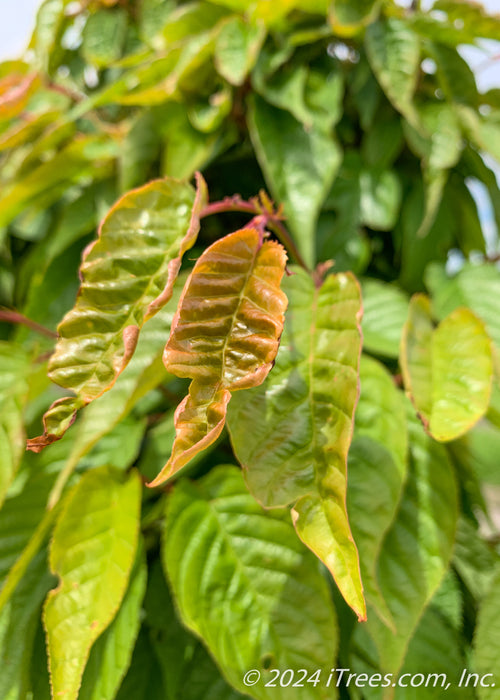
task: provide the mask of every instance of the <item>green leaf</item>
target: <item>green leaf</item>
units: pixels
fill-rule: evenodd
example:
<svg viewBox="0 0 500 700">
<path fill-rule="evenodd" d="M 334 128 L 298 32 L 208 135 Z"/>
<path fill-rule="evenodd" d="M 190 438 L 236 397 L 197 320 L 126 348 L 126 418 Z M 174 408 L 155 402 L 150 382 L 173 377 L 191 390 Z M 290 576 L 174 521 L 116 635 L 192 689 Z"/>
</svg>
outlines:
<svg viewBox="0 0 500 700">
<path fill-rule="evenodd" d="M 413 100 L 420 64 L 420 39 L 405 20 L 395 17 L 385 18 L 369 25 L 365 35 L 365 45 L 369 61 L 378 81 L 388 98 L 397 110 L 403 114 L 411 123 L 418 123 Z"/>
<path fill-rule="evenodd" d="M 316 289 L 310 277 L 300 269 L 283 281 L 283 287 L 289 299 L 285 328 L 275 367 L 262 387 L 235 397 L 230 405 L 228 425 L 235 454 L 243 467 L 248 485 L 254 496 L 268 508 L 295 503 L 292 513 L 299 536 L 329 568 L 343 595 L 359 616 L 365 616 L 357 552 L 349 527 L 345 507 L 347 454 L 352 434 L 352 420 L 358 392 L 358 365 L 361 341 L 359 327 L 361 312 L 360 290 L 354 277 L 349 273 L 329 276 L 320 288 Z M 248 425 L 252 425 L 252 440 L 248 439 Z"/>
<path fill-rule="evenodd" d="M 495 265 L 487 264 L 476 266 L 466 264 L 458 274 L 451 278 L 445 278 L 441 281 L 432 278 L 430 273 L 427 277 L 427 284 L 432 294 L 432 308 L 438 319 L 442 319 L 460 306 L 467 306 L 483 321 L 487 331 L 495 346 L 496 363 L 500 362 L 500 318 L 496 301 L 500 294 L 500 272 Z"/>
<path fill-rule="evenodd" d="M 342 36 L 349 37 L 356 35 L 368 24 L 374 19 L 381 4 L 380 0 L 333 0 L 330 6 L 329 13 L 329 17 L 330 23 L 335 34 Z"/>
<path fill-rule="evenodd" d="M 359 175 L 360 197 L 360 215 L 361 223 L 375 230 L 389 230 L 393 228 L 398 218 L 402 194 L 400 181 L 394 171 L 362 170 Z"/>
<path fill-rule="evenodd" d="M 410 471 L 397 515 L 385 539 L 379 559 L 378 572 L 381 591 L 391 613 L 396 630 L 396 635 L 374 615 L 368 617 L 367 629 L 376 642 L 382 670 L 396 673 L 402 665 L 408 645 L 424 609 L 437 589 L 448 567 L 454 541 L 457 516 L 457 489 L 453 471 L 443 447 L 429 438 L 409 408 L 407 416 L 410 433 Z"/>
<path fill-rule="evenodd" d="M 50 568 L 61 577 L 59 587 L 48 596 L 44 610 L 44 624 L 46 630 L 53 695 L 63 694 L 70 700 L 77 698 L 83 672 L 93 643 L 112 621 L 124 597 L 137 548 L 140 504 L 140 482 L 135 472 L 128 477 L 107 467 L 87 472 L 65 503 L 56 525 L 50 552 Z"/>
<path fill-rule="evenodd" d="M 436 63 L 437 69 L 437 78 L 440 86 L 446 98 L 452 102 L 462 103 L 474 107 L 478 107 L 479 96 L 474 75 L 468 63 L 461 56 L 457 50 L 438 43 L 433 43 L 430 48 L 430 54 Z"/>
<path fill-rule="evenodd" d="M 80 690 L 78 694 L 78 700 L 113 700 L 130 664 L 134 645 L 139 631 L 142 601 L 146 590 L 147 568 L 144 553 L 140 545 L 135 564 L 130 576 L 129 584 L 121 605 L 112 623 L 97 640 L 92 648 L 84 673 Z"/>
<path fill-rule="evenodd" d="M 347 494 L 347 507 L 355 541 L 359 550 L 362 578 L 366 599 L 385 623 L 392 627 L 391 615 L 381 594 L 377 571 L 377 563 L 383 540 L 395 517 L 407 471 L 408 438 L 403 395 L 396 387 L 391 376 L 381 363 L 362 355 L 360 366 L 361 394 L 356 410 L 354 436 L 348 459 L 349 480 Z"/>
<path fill-rule="evenodd" d="M 243 697 L 226 683 L 219 670 L 201 643 L 181 625 L 165 580 L 160 561 L 156 559 L 151 570 L 148 582 L 148 589 L 145 601 L 146 623 L 149 629 L 150 640 L 162 670 L 167 700 L 175 700 L 182 694 L 182 700 L 236 700 Z"/>
<path fill-rule="evenodd" d="M 248 74 L 254 66 L 265 38 L 265 31 L 261 25 L 252 25 L 238 17 L 232 17 L 222 25 L 216 41 L 214 60 L 216 68 L 220 75 L 233 85 L 237 86 L 242 85 Z"/>
<path fill-rule="evenodd" d="M 397 286 L 373 279 L 367 278 L 361 280 L 363 303 L 363 317 L 362 321 L 363 341 L 363 348 L 369 352 L 392 358 L 398 358 L 403 326 L 406 320 L 408 312 L 408 298 Z"/>
<path fill-rule="evenodd" d="M 453 565 L 464 584 L 474 599 L 478 601 L 484 598 L 490 587 L 499 559 L 491 547 L 482 539 L 481 535 L 477 530 L 477 526 L 463 516 L 458 521 L 455 546 L 453 556 Z"/>
<path fill-rule="evenodd" d="M 403 132 L 399 115 L 391 109 L 389 110 L 379 111 L 379 119 L 377 119 L 369 130 L 364 133 L 362 143 L 362 149 L 363 159 L 369 167 L 376 168 L 382 170 L 389 168 L 393 163 L 403 148 Z"/>
<path fill-rule="evenodd" d="M 478 686 L 478 695 L 481 700 L 498 700 L 500 690 L 495 684 L 500 676 L 500 666 L 498 652 L 500 641 L 500 569 L 497 567 L 491 586 L 480 607 L 474 638 L 474 671 L 479 674 L 485 680 Z"/>
<path fill-rule="evenodd" d="M 12 222 L 14 218 L 32 206 L 42 210 L 53 204 L 69 189 L 70 185 L 88 182 L 89 177 L 94 180 L 102 180 L 112 173 L 113 160 L 117 154 L 117 145 L 111 138 L 98 135 L 79 135 L 74 140 L 40 164 L 27 164 L 25 171 L 17 174 L 16 178 L 3 186 L 0 201 L 0 226 L 5 226 Z"/>
<path fill-rule="evenodd" d="M 120 7 L 111 9 L 101 9 L 90 15 L 83 30 L 83 38 L 82 51 L 83 55 L 88 62 L 97 66 L 105 68 L 111 63 L 119 59 L 121 55 L 127 32 L 127 12 Z"/>
<path fill-rule="evenodd" d="M 500 430 L 486 420 L 482 420 L 460 439 L 450 444 L 451 453 L 457 461 L 467 464 L 477 476 L 480 481 L 487 484 L 500 485 L 500 474 L 498 468 L 498 455 L 500 451 Z"/>
<path fill-rule="evenodd" d="M 249 104 L 249 130 L 259 162 L 273 196 L 282 203 L 291 229 L 296 238 L 297 245 L 307 264 L 312 267 L 315 257 L 315 249 L 314 238 L 316 223 L 321 207 L 332 184 L 340 164 L 340 151 L 332 137 L 315 127 L 307 130 L 287 112 L 277 109 L 256 96 Z"/>
<path fill-rule="evenodd" d="M 188 183 L 169 179 L 155 181 L 124 196 L 111 210 L 101 225 L 99 238 L 87 249 L 81 267 L 82 284 L 75 306 L 65 317 L 58 328 L 60 338 L 49 363 L 49 376 L 55 382 L 76 392 L 77 396 L 57 400 L 44 415 L 44 436 L 28 441 L 28 448 L 37 451 L 60 438 L 75 419 L 76 411 L 110 388 L 133 355 L 141 326 L 170 299 L 183 254 L 192 246 L 199 230 L 199 213 L 206 199 L 206 187 L 200 175 L 196 194 Z"/>
<path fill-rule="evenodd" d="M 23 579 L 9 602 L 0 615 L 0 662 L 2 666 L 2 672 L 0 676 L 0 693 L 2 698 L 8 700 L 26 697 L 30 665 L 36 628 L 44 598 L 54 582 L 53 578 L 48 571 L 46 552 L 43 551 L 32 561 Z"/>
<path fill-rule="evenodd" d="M 410 302 L 409 316 L 404 328 L 401 346 L 400 361 L 405 387 L 430 434 L 439 441 L 451 440 L 465 433 L 486 413 L 489 403 L 493 368 L 490 340 L 481 321 L 468 308 L 458 308 L 448 316 L 434 330 L 430 313 L 430 300 L 424 295 L 415 295 Z"/>
<path fill-rule="evenodd" d="M 217 468 L 195 484 L 180 481 L 168 499 L 163 561 L 183 623 L 204 641 L 229 682 L 243 693 L 247 690 L 241 679 L 248 669 L 259 669 L 262 678 L 252 689 L 253 698 L 288 698 L 291 691 L 277 687 L 266 688 L 264 683 L 271 678 L 270 668 L 330 669 L 336 650 L 336 620 L 327 585 L 310 553 L 302 546 L 283 512 L 264 511 L 248 493 L 238 469 L 226 466 Z M 300 690 L 304 699 L 317 698 L 317 691 L 310 686 Z M 258 624 L 249 626 L 249 614 Z"/>
<path fill-rule="evenodd" d="M 162 680 L 161 670 L 157 661 L 146 630 L 142 628 L 139 634 L 128 672 L 116 696 L 116 700 L 158 700 L 165 700 L 165 691 Z"/>
<path fill-rule="evenodd" d="M 3 502 L 8 489 L 17 471 L 24 452 L 25 435 L 22 409 L 28 394 L 28 384 L 26 380 L 30 370 L 29 358 L 20 346 L 13 343 L 0 342 L 0 507 Z"/>
<path fill-rule="evenodd" d="M 287 298 L 279 288 L 286 262 L 286 253 L 279 243 L 263 240 L 263 231 L 246 227 L 215 242 L 199 258 L 185 286 L 164 353 L 164 362 L 168 371 L 177 376 L 192 379 L 188 394 L 178 407 L 175 414 L 176 437 L 169 460 L 160 473 L 148 486 L 158 486 L 172 476 L 194 456 L 217 439 L 225 423 L 226 407 L 233 391 L 259 385 L 263 382 L 273 364 L 282 331 Z"/>
</svg>

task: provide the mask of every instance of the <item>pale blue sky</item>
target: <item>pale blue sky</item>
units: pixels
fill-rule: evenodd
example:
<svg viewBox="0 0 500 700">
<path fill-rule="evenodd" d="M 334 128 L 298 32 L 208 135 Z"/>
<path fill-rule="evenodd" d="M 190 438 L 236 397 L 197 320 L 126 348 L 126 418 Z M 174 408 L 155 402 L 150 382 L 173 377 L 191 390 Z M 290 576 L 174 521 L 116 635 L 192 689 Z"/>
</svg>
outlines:
<svg viewBox="0 0 500 700">
<path fill-rule="evenodd" d="M 20 55 L 27 44 L 34 24 L 37 7 L 39 6 L 41 0 L 0 0 L 0 60 L 14 58 Z"/>
</svg>

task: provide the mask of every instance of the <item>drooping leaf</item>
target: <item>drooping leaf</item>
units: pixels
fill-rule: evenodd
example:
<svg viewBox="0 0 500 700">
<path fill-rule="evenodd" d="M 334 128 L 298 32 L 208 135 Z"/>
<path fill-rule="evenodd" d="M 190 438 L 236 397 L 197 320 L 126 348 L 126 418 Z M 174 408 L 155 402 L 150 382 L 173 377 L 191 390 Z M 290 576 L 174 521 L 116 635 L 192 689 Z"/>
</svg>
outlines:
<svg viewBox="0 0 500 700">
<path fill-rule="evenodd" d="M 392 615 L 396 633 L 381 622 L 377 616 L 369 615 L 367 627 L 376 643 L 382 670 L 397 673 L 404 660 L 408 645 L 423 611 L 441 582 L 451 558 L 457 519 L 457 490 L 454 474 L 446 454 L 444 447 L 427 436 L 409 406 L 407 414 L 410 438 L 410 471 L 396 517 L 384 541 L 379 559 L 378 574 L 382 594 Z"/>
<path fill-rule="evenodd" d="M 363 355 L 360 364 L 361 394 L 356 410 L 354 437 L 349 453 L 348 464 L 349 478 L 347 494 L 347 507 L 355 541 L 359 550 L 362 579 L 366 598 L 386 624 L 392 625 L 391 615 L 381 594 L 377 571 L 377 564 L 383 540 L 395 517 L 406 476 L 408 440 L 403 393 L 397 389 L 389 373 L 380 363 Z"/>
<path fill-rule="evenodd" d="M 62 694 L 70 700 L 77 699 L 83 672 L 93 643 L 112 621 L 123 599 L 134 560 L 138 541 L 140 498 L 140 483 L 136 473 L 127 476 L 106 467 L 87 472 L 65 503 L 55 528 L 50 553 L 51 570 L 60 576 L 60 586 L 48 596 L 44 609 L 44 624 L 46 629 L 52 687 L 54 696 Z"/>
<path fill-rule="evenodd" d="M 82 52 L 88 62 L 99 67 L 106 67 L 114 61 L 120 58 L 126 36 L 127 26 L 127 13 L 121 7 L 112 10 L 102 9 L 90 15 L 84 27 L 83 34 Z"/>
<path fill-rule="evenodd" d="M 238 17 L 233 17 L 223 24 L 217 38 L 214 59 L 215 65 L 219 73 L 233 85 L 241 85 L 256 62 L 260 50 L 265 37 L 265 32 L 261 25 L 253 25 Z"/>
<path fill-rule="evenodd" d="M 400 112 L 412 123 L 418 123 L 413 100 L 419 70 L 420 52 L 420 41 L 418 36 L 404 20 L 396 17 L 392 17 L 385 19 L 381 19 L 369 25 L 365 37 L 365 45 L 370 64 L 383 90 L 396 109 Z"/>
<path fill-rule="evenodd" d="M 275 507 L 294 503 L 293 516 L 298 534 L 329 568 L 346 600 L 362 619 L 365 613 L 357 551 L 352 538 L 345 508 L 347 453 L 352 435 L 354 410 L 358 393 L 358 365 L 361 341 L 359 327 L 361 312 L 360 289 L 351 273 L 330 275 L 318 290 L 304 271 L 299 271 L 284 281 L 283 286 L 290 301 L 283 338 L 275 367 L 264 385 L 235 398 L 230 408 L 228 425 L 235 454 L 243 467 L 248 485 L 254 496 L 266 506 Z M 248 425 L 252 425 L 252 440 L 248 439 Z"/>
<path fill-rule="evenodd" d="M 316 221 L 321 207 L 331 186 L 340 164 L 340 150 L 332 136 L 313 126 L 308 130 L 286 111 L 275 108 L 260 98 L 256 96 L 249 104 L 249 125 L 250 133 L 258 159 L 271 191 L 278 201 L 283 203 L 290 227 L 296 238 L 297 245 L 306 263 L 311 267 L 315 259 L 315 249 L 314 238 Z"/>
<path fill-rule="evenodd" d="M 199 258 L 184 288 L 164 354 L 164 362 L 168 371 L 180 377 L 188 377 L 193 380 L 188 393 L 175 412 L 176 437 L 170 458 L 164 468 L 150 486 L 161 484 L 219 436 L 224 425 L 227 405 L 233 391 L 258 385 L 263 382 L 274 362 L 283 326 L 286 297 L 279 289 L 286 261 L 285 251 L 280 244 L 263 240 L 263 234 L 254 228 L 246 228 L 229 235 L 211 245 Z"/>
<path fill-rule="evenodd" d="M 141 614 L 141 607 L 146 588 L 147 568 L 142 547 L 140 546 L 135 564 L 130 575 L 130 581 L 122 602 L 114 620 L 93 645 L 82 679 L 82 683 L 78 696 L 78 700 L 114 700 L 121 682 L 127 670 L 131 660 L 134 645 L 139 631 Z"/>
<path fill-rule="evenodd" d="M 397 287 L 375 279 L 365 278 L 361 282 L 363 301 L 363 318 L 362 322 L 363 340 L 363 348 L 369 352 L 392 358 L 398 358 L 402 330 L 408 313 L 408 297 Z"/>
<path fill-rule="evenodd" d="M 424 295 L 415 295 L 410 302 L 409 316 L 404 328 L 401 346 L 400 361 L 405 387 L 430 434 L 437 440 L 446 441 L 460 436 L 473 426 L 486 412 L 489 404 L 493 367 L 490 340 L 481 321 L 468 308 L 457 308 L 434 329 L 430 312 L 430 300 Z"/>
<path fill-rule="evenodd" d="M 101 225 L 100 236 L 87 250 L 81 268 L 82 283 L 75 307 L 65 316 L 58 329 L 60 338 L 49 364 L 49 376 L 54 382 L 76 392 L 76 396 L 57 400 L 44 416 L 44 436 L 28 441 L 28 448 L 37 451 L 61 437 L 74 420 L 77 410 L 89 403 L 111 387 L 134 353 L 141 326 L 170 299 L 184 252 L 192 246 L 199 229 L 199 214 L 206 198 L 206 187 L 200 175 L 196 195 L 189 183 L 168 179 L 156 181 L 125 195 L 111 210 Z"/>
<path fill-rule="evenodd" d="M 482 681 L 478 689 L 479 700 L 497 700 L 500 692 L 498 685 L 498 679 L 500 675 L 500 668 L 498 652 L 500 641 L 500 569 L 497 568 L 489 590 L 482 602 L 480 607 L 474 641 L 474 671 L 480 674 Z"/>
<path fill-rule="evenodd" d="M 493 550 L 482 538 L 475 525 L 463 515 L 458 521 L 455 546 L 453 556 L 453 566 L 473 598 L 477 601 L 482 600 L 489 590 L 499 562 L 499 557 Z"/>
<path fill-rule="evenodd" d="M 241 680 L 247 669 L 259 669 L 262 679 L 250 690 L 257 699 L 288 698 L 290 690 L 263 685 L 271 678 L 270 668 L 312 669 L 329 669 L 336 650 L 336 621 L 326 582 L 312 556 L 297 539 L 284 511 L 264 511 L 248 493 L 240 473 L 235 467 L 217 467 L 195 484 L 179 482 L 168 500 L 163 556 L 163 561 L 183 623 L 204 641 L 229 682 L 244 693 L 247 689 Z M 317 691 L 310 686 L 300 688 L 303 699 L 317 698 Z M 249 626 L 249 614 L 259 623 Z"/>
</svg>

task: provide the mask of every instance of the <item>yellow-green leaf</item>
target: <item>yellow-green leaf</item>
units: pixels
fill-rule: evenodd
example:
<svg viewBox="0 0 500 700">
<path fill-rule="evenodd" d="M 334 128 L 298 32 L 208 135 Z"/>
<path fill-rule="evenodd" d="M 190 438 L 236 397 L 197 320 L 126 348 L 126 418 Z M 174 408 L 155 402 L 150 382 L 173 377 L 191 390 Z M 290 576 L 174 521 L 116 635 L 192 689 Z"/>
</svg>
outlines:
<svg viewBox="0 0 500 700">
<path fill-rule="evenodd" d="M 361 297 L 358 282 L 349 272 L 330 275 L 318 289 L 306 272 L 299 270 L 283 281 L 283 287 L 290 301 L 283 338 L 274 369 L 263 386 L 236 397 L 230 407 L 228 424 L 235 453 L 243 467 L 249 488 L 255 497 L 267 507 L 294 504 L 293 516 L 298 535 L 329 568 L 346 600 L 361 618 L 366 615 L 357 552 L 351 533 L 346 512 L 346 462 L 353 429 L 353 416 L 358 394 L 358 370 L 361 341 L 359 324 L 361 315 Z"/>
<path fill-rule="evenodd" d="M 197 262 L 185 286 L 164 354 L 164 362 L 168 371 L 178 376 L 193 379 L 188 394 L 178 407 L 175 415 L 176 435 L 170 459 L 150 486 L 161 484 L 219 436 L 224 425 L 227 405 L 232 391 L 262 384 L 273 364 L 283 327 L 286 297 L 279 288 L 286 262 L 285 251 L 279 243 L 264 240 L 261 232 L 254 228 L 246 228 L 218 240 L 204 252 Z"/>
<path fill-rule="evenodd" d="M 50 563 L 52 571 L 60 576 L 60 584 L 47 598 L 44 610 L 44 623 L 46 631 L 53 697 L 63 697 L 67 700 L 76 700 L 86 662 L 92 645 L 112 621 L 124 596 L 135 557 L 138 541 L 140 506 L 140 482 L 136 473 L 127 476 L 105 467 L 87 472 L 65 503 L 55 529 L 50 552 Z"/>
<path fill-rule="evenodd" d="M 481 321 L 467 308 L 457 308 L 434 329 L 430 311 L 430 300 L 424 295 L 414 295 L 410 303 L 409 316 L 404 328 L 401 346 L 400 361 L 405 387 L 429 433 L 439 441 L 453 440 L 468 431 L 487 411 L 490 399 L 493 365 L 491 342 Z"/>
<path fill-rule="evenodd" d="M 75 306 L 64 318 L 58 328 L 59 340 L 49 364 L 49 376 L 56 384 L 76 392 L 76 396 L 61 399 L 53 404 L 44 416 L 44 436 L 28 441 L 28 447 L 36 452 L 61 437 L 74 420 L 77 410 L 95 399 L 111 387 L 134 353 L 140 329 L 171 297 L 183 254 L 194 244 L 199 228 L 199 213 L 206 200 L 206 185 L 199 175 L 197 192 L 186 182 L 168 178 L 152 182 L 127 194 L 116 203 L 101 224 L 99 238 L 86 250 L 80 271 L 82 282 Z"/>
</svg>

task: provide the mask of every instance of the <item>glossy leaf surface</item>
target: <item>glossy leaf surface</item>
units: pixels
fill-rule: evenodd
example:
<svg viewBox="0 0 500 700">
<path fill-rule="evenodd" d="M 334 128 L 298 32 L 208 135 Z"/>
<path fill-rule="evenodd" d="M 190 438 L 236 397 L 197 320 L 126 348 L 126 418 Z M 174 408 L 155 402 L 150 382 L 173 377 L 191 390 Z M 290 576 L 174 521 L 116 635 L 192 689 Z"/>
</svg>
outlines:
<svg viewBox="0 0 500 700">
<path fill-rule="evenodd" d="M 29 441 L 29 447 L 36 451 L 61 437 L 74 419 L 76 410 L 95 399 L 111 387 L 134 353 L 140 329 L 170 298 L 184 252 L 194 244 L 199 228 L 199 212 L 205 201 L 205 186 L 200 176 L 196 195 L 189 183 L 168 179 L 155 181 L 124 196 L 111 210 L 101 225 L 99 238 L 87 249 L 80 270 L 82 283 L 75 307 L 67 314 L 58 328 L 60 337 L 49 365 L 49 376 L 56 383 L 76 392 L 76 396 L 58 400 L 49 410 L 44 417 L 45 435 Z"/>
<path fill-rule="evenodd" d="M 47 635 L 51 681 L 54 697 L 62 694 L 70 700 L 77 699 L 83 672 L 92 644 L 110 624 L 120 605 L 126 590 L 137 547 L 140 503 L 140 483 L 136 472 L 127 477 L 106 467 L 87 472 L 66 502 L 56 525 L 50 552 L 50 567 L 60 578 L 59 587 L 48 595 L 44 611 L 44 623 Z"/>
<path fill-rule="evenodd" d="M 264 511 L 249 494 L 239 471 L 234 467 L 218 467 L 196 484 L 178 483 L 168 501 L 163 557 L 163 561 L 183 623 L 206 643 L 228 681 L 236 688 L 247 692 L 241 678 L 247 669 L 259 669 L 262 678 L 250 691 L 256 699 L 289 698 L 289 689 L 264 685 L 271 677 L 269 668 L 314 669 L 329 669 L 336 650 L 336 621 L 326 582 L 312 556 L 298 540 L 284 512 Z M 317 691 L 311 686 L 300 689 L 303 699 L 318 698 Z"/>
<path fill-rule="evenodd" d="M 176 436 L 171 456 L 164 468 L 150 486 L 159 485 L 219 436 L 224 425 L 227 405 L 233 391 L 258 385 L 265 379 L 274 362 L 283 326 L 286 297 L 279 288 L 286 261 L 285 251 L 280 244 L 262 239 L 262 235 L 255 228 L 246 228 L 229 235 L 213 244 L 199 258 L 184 288 L 164 354 L 164 362 L 168 371 L 180 377 L 188 377 L 192 379 L 188 395 L 178 407 L 175 414 Z"/>
<path fill-rule="evenodd" d="M 306 128 L 286 111 L 278 109 L 256 96 L 250 105 L 249 118 L 249 130 L 259 162 L 271 191 L 278 201 L 283 203 L 290 227 L 296 239 L 297 245 L 307 264 L 313 266 L 315 259 L 315 245 L 314 241 L 315 225 L 320 210 L 340 165 L 341 157 L 340 150 L 331 135 L 314 126 Z"/>
<path fill-rule="evenodd" d="M 358 394 L 358 365 L 361 341 L 359 327 L 361 304 L 359 285 L 351 274 L 330 275 L 318 290 L 304 271 L 299 270 L 282 284 L 290 303 L 281 345 L 275 366 L 264 386 L 235 399 L 230 408 L 228 424 L 235 453 L 245 471 L 246 480 L 253 495 L 267 507 L 295 504 L 292 512 L 298 534 L 329 568 L 344 596 L 360 617 L 365 614 L 357 553 L 349 527 L 345 506 L 346 488 L 346 462 L 353 429 L 353 416 Z M 248 425 L 252 425 L 253 440 L 248 439 Z"/>
<path fill-rule="evenodd" d="M 411 299 L 409 315 L 403 334 L 400 360 L 405 386 L 426 427 L 434 438 L 441 441 L 450 440 L 460 436 L 473 426 L 487 410 L 490 397 L 493 366 L 490 340 L 481 321 L 467 308 L 458 308 L 448 316 L 434 330 L 430 313 L 430 300 L 423 295 L 416 295 Z"/>
</svg>

